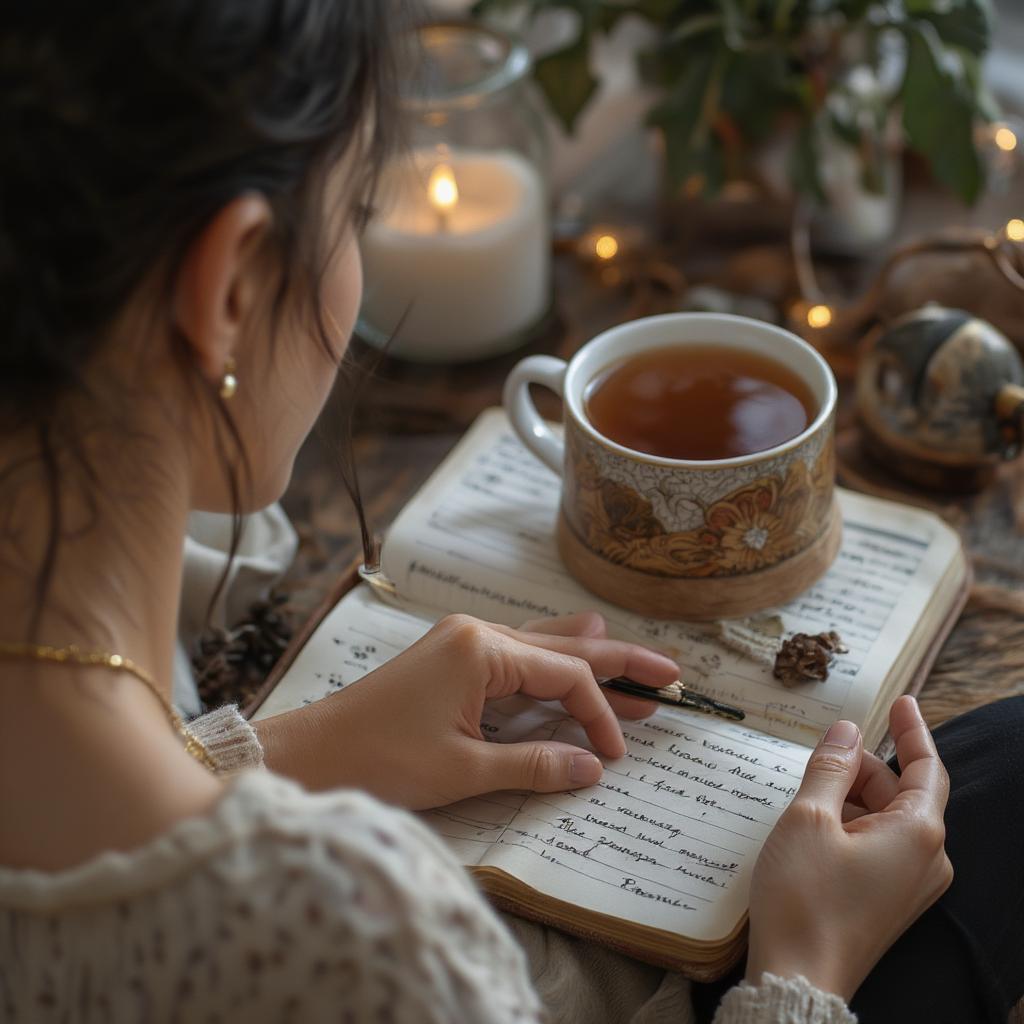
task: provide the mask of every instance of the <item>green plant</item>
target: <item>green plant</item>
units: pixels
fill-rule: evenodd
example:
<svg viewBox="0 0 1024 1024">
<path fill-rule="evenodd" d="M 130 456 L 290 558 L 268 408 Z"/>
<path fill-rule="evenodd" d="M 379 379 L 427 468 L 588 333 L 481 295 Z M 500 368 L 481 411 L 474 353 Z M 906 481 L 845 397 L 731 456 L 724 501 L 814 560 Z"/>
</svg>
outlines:
<svg viewBox="0 0 1024 1024">
<path fill-rule="evenodd" d="M 649 113 L 649 123 L 662 131 L 669 181 L 713 194 L 726 179 L 748 172 L 758 147 L 779 130 L 792 131 L 791 180 L 797 191 L 821 198 L 820 155 L 825 131 L 859 151 L 866 187 L 881 188 L 877 141 L 892 110 L 899 110 L 908 146 L 927 159 L 936 178 L 971 203 L 984 187 L 984 164 L 975 144 L 975 123 L 997 117 L 996 107 L 981 81 L 980 62 L 990 39 L 991 15 L 987 0 L 587 0 L 477 0 L 476 13 L 516 9 L 535 15 L 543 10 L 570 10 L 578 17 L 578 32 L 568 45 L 539 59 L 534 76 L 556 116 L 570 130 L 600 84 L 591 67 L 591 43 L 629 14 L 639 16 L 658 29 L 658 43 L 637 57 L 642 78 L 659 90 L 660 97 Z M 856 64 L 876 69 L 895 52 L 903 68 L 896 87 L 867 104 L 843 96 L 846 72 Z"/>
</svg>

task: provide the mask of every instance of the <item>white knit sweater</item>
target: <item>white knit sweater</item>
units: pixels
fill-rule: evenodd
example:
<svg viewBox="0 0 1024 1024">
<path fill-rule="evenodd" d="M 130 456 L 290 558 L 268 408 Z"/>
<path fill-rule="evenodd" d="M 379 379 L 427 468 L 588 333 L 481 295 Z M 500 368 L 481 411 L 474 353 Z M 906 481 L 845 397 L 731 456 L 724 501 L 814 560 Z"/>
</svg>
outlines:
<svg viewBox="0 0 1024 1024">
<path fill-rule="evenodd" d="M 264 770 L 246 770 L 233 779 L 212 814 L 184 821 L 131 854 L 107 852 L 73 869 L 55 873 L 0 868 L 0 1022 L 244 1022 L 248 1024 L 387 1021 L 396 1024 L 535 1021 L 545 1018 L 522 952 L 441 842 L 412 817 L 355 792 L 313 795 Z M 850 1024 L 855 1020 L 841 1001 L 797 980 L 768 979 L 759 987 L 740 986 L 728 993 L 715 1024 Z M 227 772 L 258 767 L 263 759 L 254 733 L 232 708 L 192 722 L 191 728 Z M 566 1020 L 555 994 L 546 991 L 551 1019 Z M 679 1006 L 678 1024 L 690 1021 L 689 1006 Z M 634 1020 L 666 1019 L 641 1012 Z"/>
</svg>

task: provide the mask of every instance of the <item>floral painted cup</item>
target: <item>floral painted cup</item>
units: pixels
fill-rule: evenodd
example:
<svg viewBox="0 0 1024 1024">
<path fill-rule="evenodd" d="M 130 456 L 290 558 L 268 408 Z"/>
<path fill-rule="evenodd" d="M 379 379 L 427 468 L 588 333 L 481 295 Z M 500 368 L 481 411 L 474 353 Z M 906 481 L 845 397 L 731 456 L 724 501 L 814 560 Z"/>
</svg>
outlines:
<svg viewBox="0 0 1024 1024">
<path fill-rule="evenodd" d="M 841 537 L 841 523 L 834 497 L 834 427 L 837 387 L 828 363 L 809 344 L 780 327 L 737 316 L 694 313 L 657 316 L 626 323 L 602 333 L 581 348 L 569 363 L 549 356 L 531 356 L 516 365 L 505 384 L 504 404 L 519 439 L 540 459 L 564 478 L 558 526 L 558 547 L 569 571 L 592 591 L 614 603 L 651 616 L 702 620 L 744 615 L 786 601 L 811 585 L 833 562 Z M 602 435 L 587 418 L 584 402 L 586 387 L 611 365 L 650 349 L 710 344 L 770 357 L 796 373 L 807 384 L 818 408 L 812 422 L 800 435 L 768 449 L 733 458 L 703 461 L 672 459 L 631 450 Z M 546 385 L 564 400 L 564 434 L 540 417 L 529 395 L 530 384 Z"/>
</svg>

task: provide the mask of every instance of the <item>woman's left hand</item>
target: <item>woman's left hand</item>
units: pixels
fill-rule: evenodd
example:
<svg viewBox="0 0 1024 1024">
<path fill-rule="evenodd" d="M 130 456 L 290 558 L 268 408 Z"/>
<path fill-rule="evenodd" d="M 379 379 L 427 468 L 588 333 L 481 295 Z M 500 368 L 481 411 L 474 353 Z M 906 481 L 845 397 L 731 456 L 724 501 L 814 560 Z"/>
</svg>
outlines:
<svg viewBox="0 0 1024 1024">
<path fill-rule="evenodd" d="M 898 697 L 890 711 L 890 726 L 901 771 L 898 777 L 884 762 L 864 751 L 861 733 L 852 722 L 838 722 L 830 728 L 810 758 L 798 793 L 773 828 L 758 857 L 751 882 L 748 981 L 756 986 L 765 972 L 786 978 L 801 975 L 823 991 L 836 993 L 849 1001 L 870 970 L 892 944 L 950 885 L 954 872 L 945 852 L 943 815 L 949 792 L 949 779 L 914 697 Z"/>
<path fill-rule="evenodd" d="M 603 619 L 594 612 L 526 623 L 518 630 L 459 615 L 443 618 L 421 640 L 372 673 L 328 699 L 258 723 L 257 728 L 270 767 L 315 789 L 350 786 L 411 809 L 441 806 L 471 796 L 506 789 L 552 792 L 596 784 L 604 767 L 590 750 L 550 740 L 515 743 L 489 743 L 479 727 L 485 702 L 519 693 L 541 700 L 557 700 L 582 724 L 595 751 L 613 759 L 624 755 L 625 745 L 616 716 L 641 719 L 654 711 L 655 703 L 601 690 L 595 679 L 624 675 L 657 688 L 678 679 L 678 666 L 666 657 L 639 646 L 607 638 Z"/>
</svg>

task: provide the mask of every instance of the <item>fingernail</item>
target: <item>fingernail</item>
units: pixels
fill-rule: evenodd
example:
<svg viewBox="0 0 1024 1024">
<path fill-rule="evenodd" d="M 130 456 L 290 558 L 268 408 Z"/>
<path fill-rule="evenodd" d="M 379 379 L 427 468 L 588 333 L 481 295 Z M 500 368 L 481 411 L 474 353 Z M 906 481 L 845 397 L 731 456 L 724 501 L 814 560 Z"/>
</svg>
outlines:
<svg viewBox="0 0 1024 1024">
<path fill-rule="evenodd" d="M 831 745 L 851 749 L 856 746 L 860 735 L 858 727 L 850 721 L 840 720 L 829 727 L 822 741 L 822 745 Z"/>
<path fill-rule="evenodd" d="M 600 779 L 603 767 L 599 759 L 592 754 L 586 753 L 573 756 L 570 767 L 569 782 L 580 785 L 590 785 L 595 783 Z"/>
</svg>

